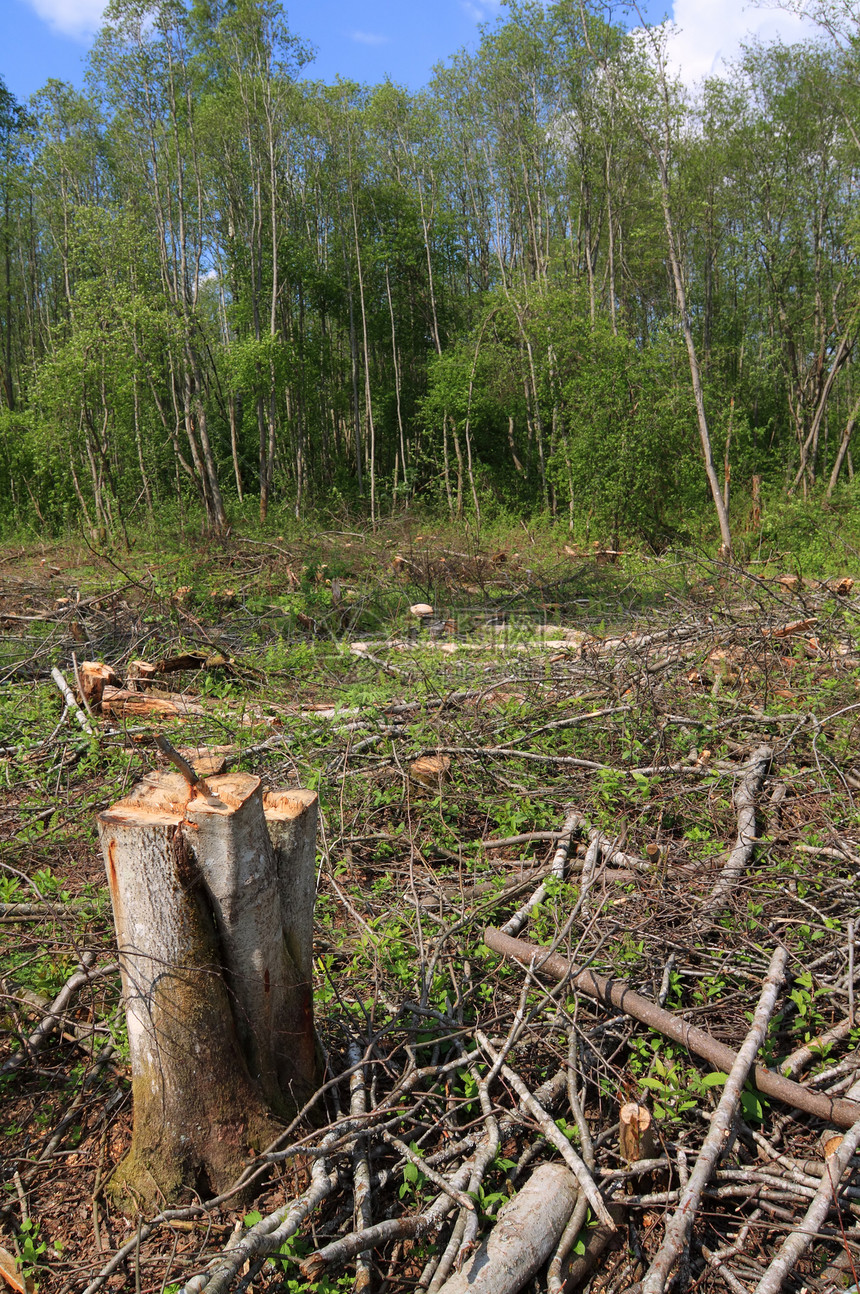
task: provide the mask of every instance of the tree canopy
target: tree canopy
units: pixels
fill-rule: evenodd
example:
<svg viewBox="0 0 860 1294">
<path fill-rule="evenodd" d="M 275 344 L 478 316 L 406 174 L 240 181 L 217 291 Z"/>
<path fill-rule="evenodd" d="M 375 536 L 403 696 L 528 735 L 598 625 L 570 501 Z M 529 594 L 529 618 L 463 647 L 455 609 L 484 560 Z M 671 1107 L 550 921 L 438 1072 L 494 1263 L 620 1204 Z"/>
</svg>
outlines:
<svg viewBox="0 0 860 1294">
<path fill-rule="evenodd" d="M 274 499 L 300 514 L 338 497 L 376 517 L 414 497 L 457 514 L 496 506 L 547 510 L 577 526 L 585 520 L 659 544 L 711 508 L 727 507 L 729 466 L 736 500 L 755 475 L 773 492 L 828 493 L 853 472 L 851 437 L 860 406 L 854 356 L 859 327 L 857 186 L 860 161 L 860 33 L 843 7 L 817 4 L 821 41 L 750 46 L 729 73 L 692 97 L 667 71 L 663 29 L 629 32 L 575 0 L 513 0 L 472 51 L 455 52 L 423 91 L 312 80 L 309 49 L 289 28 L 278 0 L 112 0 L 90 58 L 85 93 L 53 80 L 24 109 L 0 81 L 0 502 L 10 525 L 36 514 L 46 528 L 79 518 L 92 527 L 122 527 L 137 511 L 196 501 L 214 530 L 251 497 L 263 520 Z"/>
</svg>

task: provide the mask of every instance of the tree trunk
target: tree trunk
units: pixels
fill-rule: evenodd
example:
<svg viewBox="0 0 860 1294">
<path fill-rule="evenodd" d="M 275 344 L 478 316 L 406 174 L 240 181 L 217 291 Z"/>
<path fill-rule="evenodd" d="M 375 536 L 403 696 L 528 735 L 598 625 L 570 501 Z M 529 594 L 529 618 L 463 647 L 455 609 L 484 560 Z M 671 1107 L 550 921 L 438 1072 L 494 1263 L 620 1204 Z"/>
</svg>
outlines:
<svg viewBox="0 0 860 1294">
<path fill-rule="evenodd" d="M 829 500 L 832 496 L 842 467 L 848 452 L 851 439 L 860 410 L 860 398 L 854 405 L 842 433 L 838 450 L 827 488 L 825 497 Z"/>
<path fill-rule="evenodd" d="M 277 791 L 263 797 L 259 778 L 241 772 L 211 778 L 204 794 L 176 773 L 154 773 L 99 817 L 99 830 L 112 898 L 128 1026 L 134 1108 L 132 1149 L 113 1180 L 116 1194 L 147 1206 L 189 1188 L 208 1196 L 234 1183 L 251 1153 L 277 1136 L 283 1118 L 293 1116 L 318 1086 L 311 989 L 312 922 L 317 799 L 313 792 Z"/>
</svg>

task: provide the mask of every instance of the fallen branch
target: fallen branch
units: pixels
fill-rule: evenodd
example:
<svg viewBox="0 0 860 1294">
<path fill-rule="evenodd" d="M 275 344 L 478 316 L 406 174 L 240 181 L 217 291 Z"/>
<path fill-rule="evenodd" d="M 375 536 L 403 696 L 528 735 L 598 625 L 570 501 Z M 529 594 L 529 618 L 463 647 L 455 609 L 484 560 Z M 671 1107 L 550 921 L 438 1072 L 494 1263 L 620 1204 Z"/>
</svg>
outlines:
<svg viewBox="0 0 860 1294">
<path fill-rule="evenodd" d="M 64 1013 L 76 992 L 86 983 L 118 971 L 119 967 L 115 963 L 96 969 L 91 969 L 96 954 L 88 951 L 83 956 L 77 969 L 69 978 L 50 1006 L 46 1014 L 25 1042 L 24 1047 L 6 1060 L 0 1070 L 0 1075 L 19 1069 L 36 1052 L 41 1049 L 60 1023 Z"/>
<path fill-rule="evenodd" d="M 96 733 L 86 714 L 78 704 L 68 683 L 60 670 L 55 667 L 51 670 L 51 677 L 60 691 L 67 707 L 83 730 L 91 737 L 95 737 Z"/>
<path fill-rule="evenodd" d="M 313 1164 L 310 1187 L 301 1197 L 286 1204 L 260 1221 L 232 1248 L 219 1255 L 210 1274 L 203 1273 L 188 1280 L 180 1294 L 225 1294 L 244 1263 L 253 1258 L 275 1254 L 296 1231 L 304 1220 L 331 1192 L 338 1183 L 337 1171 L 330 1171 L 327 1160 L 321 1156 Z M 330 1133 L 323 1143 L 335 1139 Z"/>
<path fill-rule="evenodd" d="M 331 1266 L 342 1266 L 358 1254 L 394 1239 L 417 1238 L 437 1232 L 444 1219 L 454 1206 L 448 1194 L 443 1193 L 421 1214 L 389 1219 L 339 1239 L 305 1258 L 300 1265 L 302 1276 L 309 1282 L 318 1281 L 323 1271 Z M 470 1164 L 466 1162 L 448 1183 L 450 1188 L 460 1190 L 465 1188 L 471 1172 Z M 198 1294 L 197 1291 L 185 1290 L 182 1294 Z"/>
<path fill-rule="evenodd" d="M 839 1183 L 860 1141 L 860 1119 L 851 1126 L 839 1148 L 826 1162 L 821 1183 L 809 1207 L 801 1225 L 788 1236 L 756 1288 L 755 1294 L 778 1294 L 787 1276 L 803 1254 L 815 1240 L 831 1206 L 835 1203 Z"/>
<path fill-rule="evenodd" d="M 718 1157 L 725 1147 L 731 1124 L 740 1101 L 742 1090 L 765 1036 L 785 975 L 789 951 L 781 945 L 773 954 L 752 1025 L 729 1073 L 716 1111 L 712 1117 L 709 1130 L 675 1212 L 667 1224 L 662 1244 L 642 1282 L 642 1294 L 663 1294 L 671 1269 L 687 1245 L 702 1193 L 712 1174 Z"/>
<path fill-rule="evenodd" d="M 358 1137 L 352 1153 L 354 1206 L 356 1220 L 360 1226 L 366 1228 L 372 1224 L 371 1177 L 367 1151 L 367 1137 Z M 367 1096 L 361 1049 L 355 1041 L 348 1047 L 348 1061 L 353 1070 L 350 1080 L 350 1115 L 357 1123 L 367 1115 Z M 371 1266 L 366 1256 L 360 1253 L 356 1259 L 355 1294 L 361 1294 L 369 1289 L 372 1282 Z"/>
<path fill-rule="evenodd" d="M 701 914 L 701 921 L 706 922 L 722 907 L 740 879 L 751 857 L 756 841 L 756 798 L 773 759 L 773 749 L 763 744 L 754 751 L 747 765 L 740 785 L 735 795 L 735 803 L 737 810 L 737 837 L 736 842 L 714 886 Z"/>
<path fill-rule="evenodd" d="M 153 690 L 142 693 L 107 685 L 103 689 L 101 705 L 102 713 L 121 718 L 131 715 L 147 715 L 154 714 L 170 717 L 204 716 L 206 712 L 205 707 L 198 702 L 182 694 L 166 693 L 157 693 Z"/>
<path fill-rule="evenodd" d="M 731 1048 L 719 1042 L 705 1031 L 692 1025 L 639 994 L 623 981 L 609 979 L 589 970 L 578 970 L 565 958 L 558 954 L 543 954 L 540 947 L 526 941 L 510 938 L 495 928 L 487 928 L 484 937 L 485 944 L 494 951 L 536 971 L 541 971 L 558 980 L 569 980 L 573 987 L 606 1006 L 613 1006 L 666 1036 L 712 1064 L 716 1070 L 729 1073 L 738 1054 Z M 860 1102 L 845 1098 L 833 1098 L 812 1091 L 761 1066 L 755 1066 L 754 1082 L 761 1093 L 843 1128 L 851 1128 L 860 1116 Z"/>
<path fill-rule="evenodd" d="M 517 1093 L 525 1107 L 535 1120 L 547 1140 L 559 1151 L 598 1219 L 606 1225 L 612 1225 L 611 1216 L 589 1170 L 573 1149 L 570 1142 L 551 1117 L 537 1101 L 517 1074 L 509 1066 L 502 1064 L 500 1071 Z M 476 1039 L 495 1064 L 498 1060 L 498 1055 L 482 1031 L 476 1030 Z"/>
<path fill-rule="evenodd" d="M 585 1250 L 569 1264 L 565 1277 L 564 1288 L 570 1290 L 579 1289 L 594 1271 L 607 1246 L 618 1236 L 618 1229 L 624 1220 L 625 1212 L 624 1206 L 615 1203 L 608 1205 L 614 1221 L 612 1226 L 600 1224 L 589 1228 L 584 1238 Z"/>
<path fill-rule="evenodd" d="M 550 868 L 550 876 L 562 881 L 573 834 L 581 822 L 581 815 L 575 811 L 568 814 L 562 828 L 562 837 L 559 843 Z M 528 919 L 530 914 L 543 900 L 547 894 L 545 882 L 541 882 L 527 901 L 506 923 L 502 929 L 505 934 L 517 935 Z"/>
<path fill-rule="evenodd" d="M 850 1017 L 846 1017 L 824 1033 L 812 1039 L 783 1059 L 779 1065 L 780 1072 L 787 1077 L 794 1078 L 816 1059 L 822 1058 L 834 1042 L 840 1041 L 848 1035 L 853 1027 Z"/>
</svg>

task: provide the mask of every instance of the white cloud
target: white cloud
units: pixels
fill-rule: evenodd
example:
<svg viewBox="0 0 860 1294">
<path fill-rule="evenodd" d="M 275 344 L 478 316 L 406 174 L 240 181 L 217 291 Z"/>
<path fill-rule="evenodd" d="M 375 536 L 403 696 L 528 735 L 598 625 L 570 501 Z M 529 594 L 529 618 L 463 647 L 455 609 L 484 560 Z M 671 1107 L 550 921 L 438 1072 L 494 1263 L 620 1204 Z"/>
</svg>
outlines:
<svg viewBox="0 0 860 1294">
<path fill-rule="evenodd" d="M 751 5 L 745 0 L 722 0 L 716 5 L 713 0 L 675 0 L 673 17 L 678 30 L 670 37 L 668 51 L 671 67 L 690 86 L 707 76 L 724 72 L 726 63 L 739 54 L 741 44 L 757 38 L 766 43 L 779 39 L 786 43 L 821 34 L 816 27 L 793 14 Z"/>
<path fill-rule="evenodd" d="M 464 11 L 476 24 L 484 22 L 496 17 L 499 13 L 502 0 L 461 0 L 461 6 Z"/>
<path fill-rule="evenodd" d="M 84 41 L 95 33 L 100 24 L 103 11 L 106 5 L 106 0 L 28 0 L 31 6 L 39 16 L 53 28 L 64 35 Z"/>
<path fill-rule="evenodd" d="M 378 46 L 387 43 L 391 39 L 383 34 L 367 32 L 359 30 L 355 30 L 350 33 L 350 38 L 355 42 L 370 46 Z"/>
</svg>

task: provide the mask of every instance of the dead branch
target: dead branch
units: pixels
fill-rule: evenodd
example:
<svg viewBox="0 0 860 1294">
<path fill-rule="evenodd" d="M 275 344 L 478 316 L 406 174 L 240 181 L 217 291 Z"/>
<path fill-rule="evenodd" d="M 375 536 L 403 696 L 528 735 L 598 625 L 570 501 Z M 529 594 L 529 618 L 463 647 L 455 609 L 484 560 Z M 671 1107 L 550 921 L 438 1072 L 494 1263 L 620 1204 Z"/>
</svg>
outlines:
<svg viewBox="0 0 860 1294">
<path fill-rule="evenodd" d="M 39 1051 L 58 1026 L 73 997 L 84 984 L 117 972 L 120 968 L 116 962 L 99 968 L 93 968 L 96 953 L 88 952 L 82 956 L 81 961 L 75 972 L 70 976 L 50 1006 L 46 1014 L 27 1039 L 22 1050 L 15 1053 L 0 1067 L 0 1073 L 4 1074 L 19 1069 L 35 1052 Z"/>
<path fill-rule="evenodd" d="M 785 1058 L 779 1065 L 780 1072 L 787 1077 L 794 1078 L 817 1058 L 825 1054 L 832 1044 L 848 1036 L 853 1025 L 850 1017 L 846 1017 L 831 1028 L 811 1040 Z"/>
<path fill-rule="evenodd" d="M 563 879 L 565 866 L 570 848 L 571 839 L 581 820 L 581 815 L 574 810 L 566 818 L 562 828 L 562 836 L 551 864 L 550 875 L 559 880 Z M 529 899 L 508 921 L 503 928 L 504 934 L 517 935 L 527 921 L 530 913 L 546 898 L 546 884 L 542 881 Z"/>
<path fill-rule="evenodd" d="M 709 1130 L 676 1210 L 666 1227 L 663 1242 L 642 1282 L 642 1294 L 663 1294 L 671 1269 L 687 1244 L 702 1193 L 725 1146 L 745 1082 L 763 1041 L 784 979 L 788 956 L 787 948 L 780 946 L 774 951 L 751 1028 L 729 1072 L 716 1112 L 712 1117 Z"/>
<path fill-rule="evenodd" d="M 290 1201 L 255 1225 L 235 1246 L 218 1257 L 210 1266 L 211 1274 L 204 1273 L 188 1280 L 180 1294 L 226 1294 L 240 1268 L 251 1258 L 275 1254 L 338 1183 L 338 1173 L 330 1170 L 326 1157 L 321 1157 L 314 1161 L 311 1173 L 311 1184 L 307 1191 L 297 1199 Z"/>
<path fill-rule="evenodd" d="M 542 955 L 538 946 L 506 936 L 499 930 L 488 928 L 483 938 L 489 948 L 524 965 L 546 973 L 559 980 L 569 980 L 573 987 L 607 1006 L 613 1006 L 677 1042 L 708 1061 L 718 1070 L 729 1073 L 738 1054 L 731 1048 L 719 1042 L 705 1031 L 686 1022 L 637 993 L 622 981 L 608 979 L 590 970 L 579 971 L 565 958 L 557 954 Z M 754 1080 L 759 1092 L 841 1127 L 851 1128 L 860 1112 L 860 1102 L 843 1098 L 833 1098 L 814 1092 L 761 1066 L 755 1066 Z"/>
<path fill-rule="evenodd" d="M 88 736 L 95 737 L 96 733 L 86 714 L 78 704 L 68 683 L 60 670 L 54 666 L 51 671 L 51 676 L 62 695 L 68 709 L 74 716 L 79 725 Z"/>
<path fill-rule="evenodd" d="M 519 1076 L 508 1065 L 502 1065 L 500 1071 L 515 1090 L 528 1111 L 536 1121 L 547 1140 L 559 1151 L 599 1220 L 608 1226 L 612 1222 L 606 1204 L 585 1164 L 573 1149 L 569 1140 L 530 1092 Z M 476 1030 L 476 1037 L 482 1047 L 494 1063 L 498 1063 L 498 1055 L 482 1030 Z"/>
<path fill-rule="evenodd" d="M 489 1236 L 469 1261 L 441 1287 L 440 1294 L 516 1294 L 544 1263 L 558 1241 L 571 1214 L 577 1198 L 576 1181 L 567 1168 L 559 1164 L 544 1164 L 539 1166 L 514 1198 L 502 1208 Z"/>
<path fill-rule="evenodd" d="M 420 1214 L 386 1220 L 358 1232 L 354 1232 L 310 1255 L 300 1263 L 300 1271 L 306 1280 L 315 1282 L 326 1268 L 342 1266 L 358 1253 L 374 1248 L 391 1239 L 415 1238 L 435 1233 L 454 1206 L 448 1194 L 443 1192 L 428 1209 Z M 448 1183 L 452 1189 L 462 1190 L 469 1180 L 470 1165 L 466 1162 Z M 199 1292 L 188 1290 L 182 1294 L 199 1294 Z M 207 1290 L 206 1294 L 214 1294 Z"/>
<path fill-rule="evenodd" d="M 371 1226 L 372 1218 L 371 1181 L 367 1150 L 367 1141 L 365 1137 L 358 1137 L 353 1152 L 354 1203 L 356 1224 L 360 1230 Z M 350 1080 L 350 1117 L 358 1122 L 367 1114 L 367 1096 L 361 1050 L 355 1042 L 348 1048 L 348 1061 L 353 1070 Z M 360 1294 L 369 1289 L 371 1282 L 371 1267 L 365 1255 L 358 1254 L 356 1260 L 355 1294 Z"/>
<path fill-rule="evenodd" d="M 735 803 L 737 811 L 737 840 L 704 907 L 701 916 L 702 921 L 706 921 L 722 908 L 741 877 L 751 857 L 756 841 L 756 799 L 773 758 L 773 749 L 763 744 L 754 751 L 743 773 L 741 783 L 735 795 Z"/>
<path fill-rule="evenodd" d="M 837 1201 L 838 1186 L 860 1142 L 860 1119 L 847 1132 L 838 1150 L 826 1162 L 821 1182 L 801 1224 L 786 1239 L 763 1277 L 756 1287 L 755 1294 L 779 1294 L 785 1280 L 800 1258 L 815 1240 L 830 1209 Z"/>
</svg>

